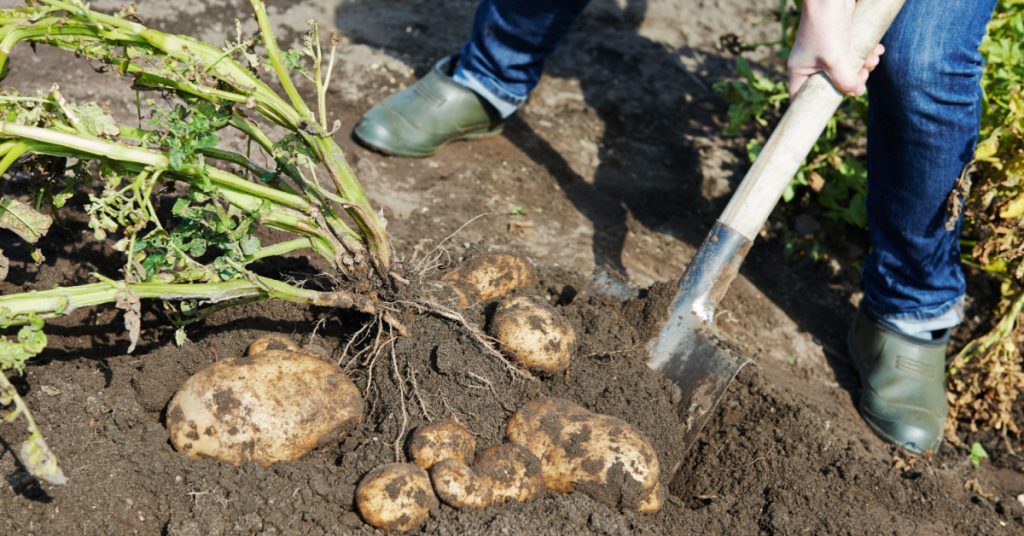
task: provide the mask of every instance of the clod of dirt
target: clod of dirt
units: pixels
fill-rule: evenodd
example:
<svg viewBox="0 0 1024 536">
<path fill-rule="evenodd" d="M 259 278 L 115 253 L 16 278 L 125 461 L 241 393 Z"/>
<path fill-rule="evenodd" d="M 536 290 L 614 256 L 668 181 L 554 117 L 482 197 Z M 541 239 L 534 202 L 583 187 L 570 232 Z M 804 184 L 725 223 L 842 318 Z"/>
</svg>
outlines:
<svg viewBox="0 0 1024 536">
<path fill-rule="evenodd" d="M 455 302 L 460 308 L 468 308 L 478 303 L 498 299 L 508 295 L 516 289 L 533 285 L 536 280 L 535 271 L 532 264 L 524 257 L 503 253 L 485 253 L 460 264 L 445 274 L 442 280 L 450 286 Z"/>
<path fill-rule="evenodd" d="M 497 504 L 510 501 L 527 502 L 540 496 L 545 492 L 540 460 L 522 445 L 510 443 L 504 443 L 484 450 L 477 456 L 477 460 L 472 469 L 493 492 L 493 503 Z"/>
<path fill-rule="evenodd" d="M 473 509 L 485 508 L 493 502 L 494 496 L 493 491 L 469 466 L 453 458 L 436 463 L 430 471 L 431 480 L 433 484 L 435 492 L 442 501 L 451 506 L 458 509 L 468 508 Z"/>
<path fill-rule="evenodd" d="M 409 454 L 414 463 L 425 470 L 429 470 L 437 463 L 448 459 L 456 460 L 464 464 L 472 463 L 476 448 L 476 440 L 472 433 L 464 427 L 450 420 L 431 423 L 417 428 L 412 435 L 409 441 Z"/>
<path fill-rule="evenodd" d="M 572 326 L 551 306 L 538 298 L 525 296 L 516 296 L 502 301 L 497 309 L 493 323 L 493 332 L 505 351 L 509 353 L 518 363 L 529 368 L 551 373 L 561 372 L 569 366 L 576 343 L 576 335 Z"/>
<path fill-rule="evenodd" d="M 296 459 L 315 447 L 344 436 L 362 421 L 364 403 L 356 386 L 337 365 L 302 350 L 264 350 L 245 357 L 231 358 L 216 362 L 189 378 L 176 393 L 168 406 L 167 423 L 171 441 L 175 448 L 193 458 L 205 456 L 237 464 L 252 461 L 264 466 L 279 461 Z"/>
<path fill-rule="evenodd" d="M 372 470 L 364 477 L 356 489 L 356 504 L 360 514 L 366 522 L 378 528 L 403 532 L 414 529 L 427 519 L 432 509 L 438 506 L 438 502 L 431 486 L 430 478 L 427 472 L 414 464 L 402 463 L 390 463 Z"/>
<path fill-rule="evenodd" d="M 506 433 L 509 440 L 526 446 L 541 462 L 545 486 L 554 492 L 567 493 L 579 490 L 593 498 L 610 505 L 636 509 L 645 512 L 656 512 L 663 506 L 665 495 L 658 481 L 660 469 L 658 457 L 652 445 L 635 427 L 618 418 L 594 413 L 565 399 L 547 398 L 529 402 L 508 421 Z"/>
</svg>

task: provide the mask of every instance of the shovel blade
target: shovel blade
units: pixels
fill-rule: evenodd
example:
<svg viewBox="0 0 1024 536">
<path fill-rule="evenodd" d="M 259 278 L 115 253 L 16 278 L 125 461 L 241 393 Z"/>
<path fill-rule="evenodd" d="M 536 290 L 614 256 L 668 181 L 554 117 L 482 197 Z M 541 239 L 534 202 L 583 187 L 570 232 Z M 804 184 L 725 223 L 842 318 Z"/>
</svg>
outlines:
<svg viewBox="0 0 1024 536">
<path fill-rule="evenodd" d="M 726 392 L 731 382 L 742 368 L 753 361 L 723 344 L 712 333 L 706 332 L 694 336 L 688 349 L 680 350 L 689 353 L 674 358 L 661 369 L 678 387 L 681 395 L 677 407 L 677 414 L 684 427 L 684 432 L 681 438 L 683 453 L 689 450 L 712 415 L 719 402 Z"/>
<path fill-rule="evenodd" d="M 751 245 L 751 241 L 721 222 L 717 222 L 691 261 L 680 281 L 678 290 L 669 311 L 668 319 L 656 338 L 650 342 L 648 365 L 663 372 L 679 387 L 681 395 L 677 411 L 685 430 L 681 439 L 684 452 L 691 447 L 739 370 L 752 361 L 722 342 L 714 330 L 715 308 L 727 291 Z"/>
</svg>

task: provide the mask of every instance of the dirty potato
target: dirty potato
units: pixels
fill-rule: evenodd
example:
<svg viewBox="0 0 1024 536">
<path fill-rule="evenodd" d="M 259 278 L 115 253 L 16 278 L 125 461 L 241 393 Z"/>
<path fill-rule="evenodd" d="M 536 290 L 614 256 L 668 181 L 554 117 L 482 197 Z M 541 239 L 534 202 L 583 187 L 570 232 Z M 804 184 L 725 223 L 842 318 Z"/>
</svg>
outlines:
<svg viewBox="0 0 1024 536">
<path fill-rule="evenodd" d="M 452 269 L 442 277 L 442 281 L 448 284 L 456 304 L 461 308 L 467 308 L 479 303 L 501 298 L 520 288 L 532 285 L 535 281 L 534 267 L 525 257 L 504 253 L 486 253 L 468 260 Z"/>
<path fill-rule="evenodd" d="M 526 446 L 541 462 L 545 485 L 548 489 L 561 493 L 581 491 L 595 499 L 611 505 L 620 505 L 646 512 L 658 512 L 664 501 L 664 492 L 658 482 L 660 467 L 656 452 L 646 438 L 630 424 L 618 418 L 591 412 L 571 402 L 556 397 L 529 402 L 508 421 L 506 432 L 509 440 Z"/>
<path fill-rule="evenodd" d="M 457 509 L 476 509 L 485 508 L 493 502 L 493 491 L 471 468 L 461 461 L 454 459 L 446 459 L 433 465 L 430 471 L 430 475 L 436 495 L 445 503 Z"/>
<path fill-rule="evenodd" d="M 550 373 L 562 372 L 569 366 L 576 341 L 575 331 L 569 323 L 561 317 L 555 309 L 545 302 L 535 297 L 518 296 L 503 300 L 496 311 L 492 325 L 493 334 L 506 352 L 510 354 L 517 362 L 526 367 Z"/>
<path fill-rule="evenodd" d="M 263 350 L 246 357 L 230 358 L 216 362 L 196 373 L 181 386 L 168 405 L 167 424 L 173 446 L 193 458 L 206 456 L 237 464 L 252 461 L 265 466 L 277 461 L 297 459 L 314 447 L 344 436 L 362 421 L 363 401 L 356 386 L 337 365 L 302 350 Z"/>
<path fill-rule="evenodd" d="M 453 459 L 466 464 L 472 463 L 476 447 L 475 437 L 468 429 L 450 420 L 436 422 L 422 426 L 416 429 L 409 440 L 409 454 L 414 463 L 427 471 L 436 463 L 444 460 Z"/>
<path fill-rule="evenodd" d="M 431 486 L 430 478 L 427 472 L 413 464 L 403 463 L 390 463 L 372 470 L 362 479 L 356 489 L 356 504 L 360 514 L 366 522 L 378 528 L 403 532 L 414 529 L 427 519 L 431 510 L 437 506 L 438 502 Z"/>
<path fill-rule="evenodd" d="M 540 460 L 522 445 L 505 443 L 484 450 L 478 456 L 472 469 L 493 493 L 493 503 L 497 504 L 510 501 L 525 502 L 538 497 L 544 493 L 544 484 Z"/>
</svg>

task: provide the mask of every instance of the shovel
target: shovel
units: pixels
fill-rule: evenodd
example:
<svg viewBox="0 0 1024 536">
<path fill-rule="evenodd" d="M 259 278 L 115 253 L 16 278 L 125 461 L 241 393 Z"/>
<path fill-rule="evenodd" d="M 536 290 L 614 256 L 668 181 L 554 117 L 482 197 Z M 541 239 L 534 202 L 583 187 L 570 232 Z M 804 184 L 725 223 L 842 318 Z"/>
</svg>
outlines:
<svg viewBox="0 0 1024 536">
<path fill-rule="evenodd" d="M 820 73 L 807 80 L 795 97 L 732 198 L 683 274 L 666 323 L 657 337 L 649 343 L 649 366 L 664 372 L 682 390 L 678 411 L 685 428 L 682 440 L 683 453 L 690 448 L 734 377 L 751 359 L 724 344 L 714 326 L 716 306 L 728 290 L 754 240 L 787 186 L 843 99 L 824 74 Z M 903 4 L 904 0 L 857 0 L 852 23 L 852 52 L 862 60 L 876 46 Z"/>
</svg>

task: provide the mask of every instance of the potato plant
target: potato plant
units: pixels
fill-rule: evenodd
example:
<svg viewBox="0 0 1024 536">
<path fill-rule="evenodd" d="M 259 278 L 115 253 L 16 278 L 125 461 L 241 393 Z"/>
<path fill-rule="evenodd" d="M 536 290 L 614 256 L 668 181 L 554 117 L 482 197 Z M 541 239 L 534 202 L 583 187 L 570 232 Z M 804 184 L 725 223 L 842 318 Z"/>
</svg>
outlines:
<svg viewBox="0 0 1024 536">
<path fill-rule="evenodd" d="M 390 287 L 392 251 L 383 219 L 373 210 L 332 135 L 340 126 L 329 124 L 325 95 L 335 65 L 337 40 L 333 35 L 325 47 L 314 23 L 299 50 L 280 50 L 262 0 L 250 0 L 259 32 L 244 36 L 239 23 L 236 39 L 222 47 L 145 27 L 131 7 L 113 15 L 96 11 L 80 0 L 28 0 L 23 7 L 0 10 L 0 74 L 18 69 L 7 58 L 14 46 L 54 46 L 130 78 L 136 93 L 138 124 L 122 124 L 96 103 L 73 103 L 57 88 L 32 97 L 5 86 L 0 93 L 0 175 L 16 168 L 36 188 L 30 201 L 0 198 L 0 226 L 17 235 L 30 249 L 46 238 L 53 212 L 62 208 L 76 191 L 88 191 L 87 211 L 93 236 L 123 255 L 123 266 L 117 274 L 96 274 L 94 283 L 0 296 L 0 328 L 21 326 L 15 337 L 0 337 L 0 406 L 12 408 L 5 416 L 10 421 L 22 416 L 29 435 L 18 457 L 35 476 L 57 483 L 64 479 L 30 414 L 4 372 L 22 373 L 25 361 L 45 349 L 44 321 L 86 307 L 111 304 L 122 310 L 133 349 L 139 336 L 141 299 L 166 300 L 179 320 L 178 343 L 185 339 L 184 324 L 227 305 L 269 298 L 383 314 L 378 295 Z M 320 291 L 255 273 L 251 263 L 303 249 L 321 257 L 334 268 L 335 288 Z M 157 208 L 157 193 L 163 189 L 185 191 L 172 205 L 169 218 Z M 315 92 L 316 105 L 308 107 L 293 82 L 295 74 L 308 79 Z M 225 147 L 229 130 L 251 148 L 243 154 Z M 287 238 L 264 244 L 256 232 L 262 228 L 277 229 Z M 0 252 L 0 271 L 6 273 L 8 261 Z"/>
</svg>

